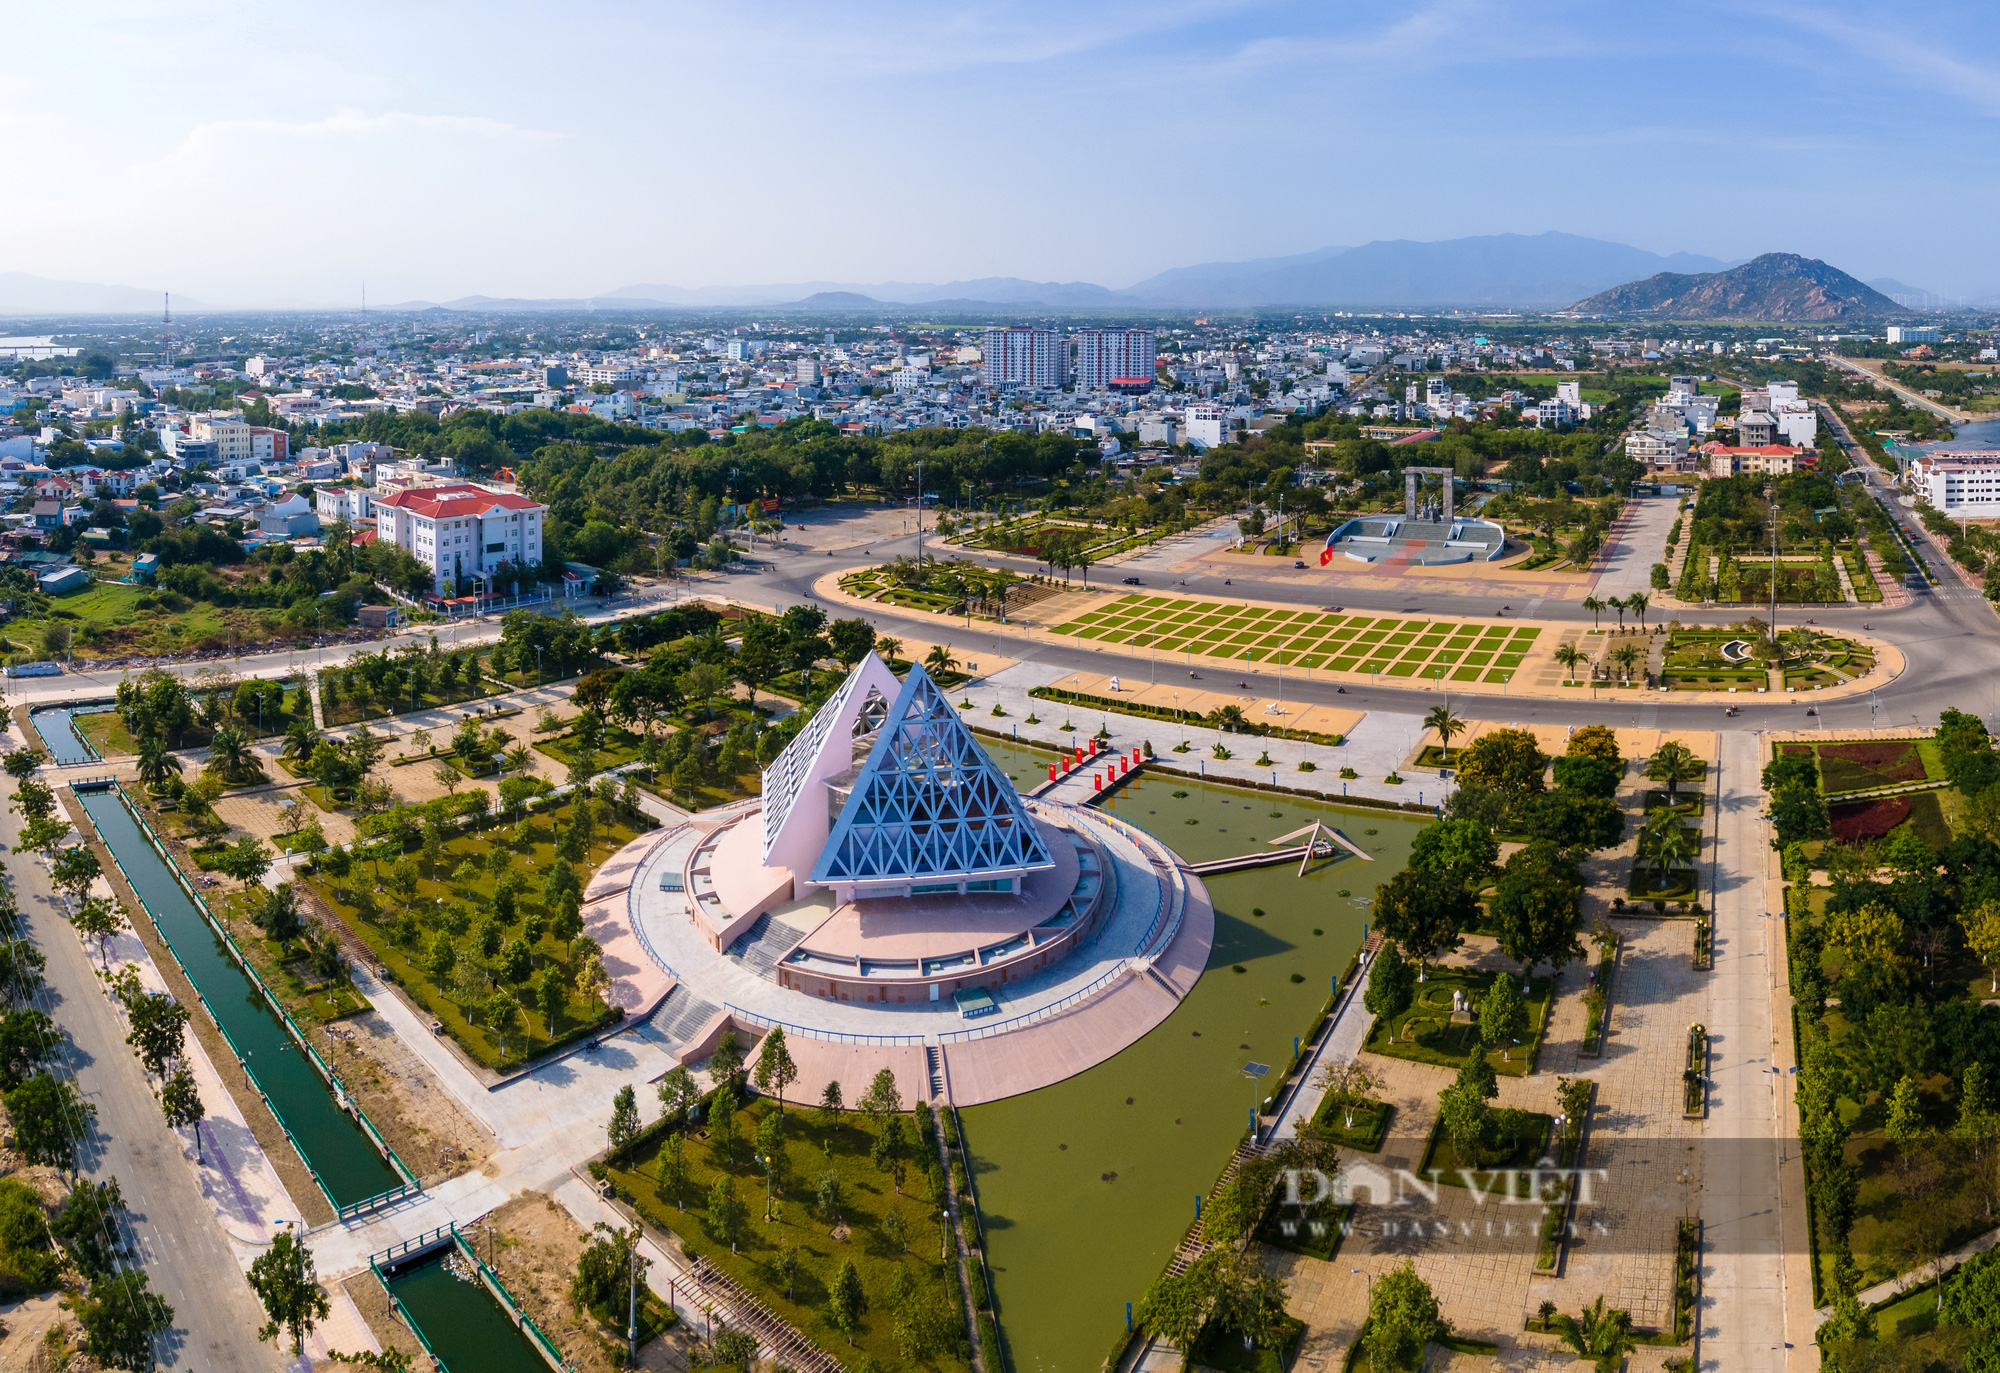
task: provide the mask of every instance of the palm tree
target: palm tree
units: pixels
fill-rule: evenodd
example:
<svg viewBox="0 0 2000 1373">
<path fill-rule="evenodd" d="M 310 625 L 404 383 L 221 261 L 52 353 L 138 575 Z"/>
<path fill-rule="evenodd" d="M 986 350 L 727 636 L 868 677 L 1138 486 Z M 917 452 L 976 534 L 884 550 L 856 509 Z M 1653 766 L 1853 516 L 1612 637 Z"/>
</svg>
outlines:
<svg viewBox="0 0 2000 1373">
<path fill-rule="evenodd" d="M 1679 785 L 1699 780 L 1704 775 L 1705 767 L 1686 745 L 1677 741 L 1669 741 L 1660 747 L 1647 765 L 1644 774 L 1650 780 L 1664 783 L 1667 789 L 1669 807 L 1677 803 L 1677 790 Z"/>
<path fill-rule="evenodd" d="M 959 665 L 947 646 L 939 644 L 933 646 L 923 662 L 933 677 L 943 676 Z"/>
<path fill-rule="evenodd" d="M 1582 607 L 1593 614 L 1593 628 L 1599 627 L 1599 619 L 1602 610 L 1606 607 L 1605 602 L 1593 596 L 1586 596 L 1581 603 Z"/>
<path fill-rule="evenodd" d="M 1610 655 L 1623 671 L 1625 681 L 1629 683 L 1633 669 L 1642 660 L 1642 651 L 1636 645 L 1628 643 L 1620 646 Z"/>
<path fill-rule="evenodd" d="M 304 720 L 295 721 L 288 727 L 280 747 L 280 758 L 300 766 L 310 757 L 318 742 L 318 737 L 311 724 Z"/>
<path fill-rule="evenodd" d="M 1645 613 L 1649 605 L 1649 596 L 1644 593 L 1634 592 L 1626 598 L 1626 608 L 1636 615 L 1643 627 Z"/>
<path fill-rule="evenodd" d="M 1607 605 L 1617 612 L 1619 619 L 1619 628 L 1622 634 L 1622 627 L 1623 617 L 1627 608 L 1627 602 L 1623 598 L 1613 597 L 1608 599 Z"/>
<path fill-rule="evenodd" d="M 244 777 L 256 764 L 246 733 L 236 727 L 225 726 L 215 731 L 211 744 L 210 766 L 232 778 Z"/>
<path fill-rule="evenodd" d="M 1440 737 L 1444 759 L 1448 764 L 1451 739 L 1465 731 L 1464 719 L 1453 711 L 1447 696 L 1443 704 L 1433 708 L 1425 717 L 1423 722 L 1425 727 L 1436 731 Z"/>
<path fill-rule="evenodd" d="M 1577 665 L 1587 660 L 1587 656 L 1573 644 L 1565 643 L 1558 646 L 1552 654 L 1554 660 L 1566 668 L 1566 684 L 1573 682 L 1574 670 Z"/>
<path fill-rule="evenodd" d="M 1600 1373 L 1616 1373 L 1625 1356 L 1636 1347 L 1631 1331 L 1632 1320 L 1628 1312 L 1616 1309 L 1606 1310 L 1604 1297 L 1600 1295 L 1592 1305 L 1583 1309 L 1579 1317 L 1557 1315 L 1552 1319 L 1555 1330 L 1580 1359 L 1591 1360 Z"/>
<path fill-rule="evenodd" d="M 1662 809 L 1648 827 L 1655 868 L 1659 878 L 1655 885 L 1655 890 L 1665 890 L 1669 884 L 1672 870 L 1685 865 L 1692 856 L 1694 841 L 1692 830 L 1682 825 L 1678 813 L 1670 809 Z"/>
<path fill-rule="evenodd" d="M 877 639 L 874 648 L 881 656 L 885 663 L 893 662 L 903 646 L 903 641 L 894 637 L 882 637 Z"/>
<path fill-rule="evenodd" d="M 137 771 L 139 780 L 150 787 L 157 788 L 179 773 L 184 765 L 180 758 L 168 750 L 161 738 L 149 735 L 139 742 Z"/>
</svg>

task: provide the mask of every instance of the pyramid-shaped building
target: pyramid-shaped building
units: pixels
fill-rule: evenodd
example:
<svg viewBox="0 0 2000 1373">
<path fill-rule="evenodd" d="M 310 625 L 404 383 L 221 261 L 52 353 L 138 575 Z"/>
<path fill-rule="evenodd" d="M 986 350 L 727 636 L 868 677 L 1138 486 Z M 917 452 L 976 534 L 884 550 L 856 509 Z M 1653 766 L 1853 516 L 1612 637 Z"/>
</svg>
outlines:
<svg viewBox="0 0 2000 1373">
<path fill-rule="evenodd" d="M 765 773 L 763 862 L 792 870 L 797 887 L 830 886 L 839 899 L 979 892 L 1017 892 L 1025 875 L 1055 867 L 1055 860 L 1009 777 L 994 763 L 953 706 L 919 665 L 899 684 L 875 655 L 869 654 Z"/>
</svg>

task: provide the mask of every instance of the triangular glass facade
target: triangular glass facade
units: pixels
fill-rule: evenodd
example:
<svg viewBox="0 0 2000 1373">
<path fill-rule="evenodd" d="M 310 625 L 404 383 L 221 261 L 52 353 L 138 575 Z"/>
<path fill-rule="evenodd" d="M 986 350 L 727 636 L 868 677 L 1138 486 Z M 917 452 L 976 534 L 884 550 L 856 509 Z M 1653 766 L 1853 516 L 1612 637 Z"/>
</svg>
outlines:
<svg viewBox="0 0 2000 1373">
<path fill-rule="evenodd" d="M 894 676 L 872 653 L 856 667 L 763 773 L 763 853 L 767 863 L 797 802 L 811 790 L 811 805 L 823 807 L 823 798 L 810 783 L 823 754 L 831 747 L 837 764 L 844 767 L 851 742 L 878 727 L 888 708 L 886 693 L 898 690 Z"/>
<path fill-rule="evenodd" d="M 891 883 L 901 880 L 932 882 L 1019 873 L 1053 866 L 1053 861 L 1011 780 L 994 763 L 952 705 L 920 666 L 912 666 L 811 874 L 812 882 L 837 885 Z"/>
</svg>

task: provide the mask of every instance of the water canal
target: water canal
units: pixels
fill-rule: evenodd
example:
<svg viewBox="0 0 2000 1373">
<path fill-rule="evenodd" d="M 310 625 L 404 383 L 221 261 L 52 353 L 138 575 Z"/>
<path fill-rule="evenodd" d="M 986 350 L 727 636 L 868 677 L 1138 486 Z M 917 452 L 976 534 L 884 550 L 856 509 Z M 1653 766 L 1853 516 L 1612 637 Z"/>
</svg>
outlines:
<svg viewBox="0 0 2000 1373">
<path fill-rule="evenodd" d="M 77 791 L 77 798 L 237 1054 L 336 1210 L 352 1207 L 401 1189 L 407 1180 L 359 1121 L 337 1104 L 333 1089 L 214 931 L 140 827 L 120 792 L 111 787 Z"/>
<path fill-rule="evenodd" d="M 97 755 L 83 739 L 73 725 L 73 718 L 78 715 L 100 712 L 110 708 L 109 703 L 101 702 L 39 708 L 31 712 L 30 719 L 49 751 L 52 761 L 58 766 L 69 766 L 97 761 Z"/>
<path fill-rule="evenodd" d="M 549 1373 L 550 1366 L 532 1339 L 473 1268 L 457 1244 L 437 1248 L 398 1266 L 377 1272 L 445 1373 Z"/>
</svg>

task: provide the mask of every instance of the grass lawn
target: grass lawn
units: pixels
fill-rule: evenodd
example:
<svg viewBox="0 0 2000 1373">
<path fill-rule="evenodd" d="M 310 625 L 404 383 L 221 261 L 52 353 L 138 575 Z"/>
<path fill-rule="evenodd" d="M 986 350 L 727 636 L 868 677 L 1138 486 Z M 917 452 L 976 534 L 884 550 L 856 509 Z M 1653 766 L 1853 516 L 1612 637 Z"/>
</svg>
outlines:
<svg viewBox="0 0 2000 1373">
<path fill-rule="evenodd" d="M 1695 868 L 1675 868 L 1664 874 L 1666 885 L 1660 885 L 1663 875 L 1648 863 L 1635 865 L 1627 886 L 1627 896 L 1632 899 L 1676 901 L 1694 899 L 1698 890 L 1698 874 Z"/>
<path fill-rule="evenodd" d="M 1949 1174 L 1943 1195 L 1922 1201 L 1906 1191 L 1915 1172 L 1904 1170 L 1902 1159 L 1885 1135 L 1886 1107 L 1878 1098 L 1863 1104 L 1843 1098 L 1839 1111 L 1851 1129 L 1844 1156 L 1858 1174 L 1859 1188 L 1849 1241 L 1863 1285 L 1871 1285 L 1910 1269 L 1910 1233 L 1919 1213 L 1940 1209 L 1958 1217 L 1942 1247 L 1946 1252 L 1992 1228 L 1984 1213 L 1976 1180 L 1962 1166 Z M 1953 1110 L 1941 1100 L 1949 1079 L 1936 1075 L 1918 1083 L 1927 1115 L 1934 1127 L 1944 1128 Z M 1827 1018 L 1830 1026 L 1845 1026 L 1836 1012 Z M 1858 1032 L 1848 1029 L 1836 1038 L 1849 1039 Z"/>
<path fill-rule="evenodd" d="M 1526 1001 L 1530 1025 L 1518 1046 L 1508 1046 L 1512 1057 L 1503 1057 L 1500 1051 L 1483 1052 L 1476 1025 L 1452 1022 L 1452 992 L 1457 991 L 1475 1007 L 1500 973 L 1431 966 L 1409 1009 L 1392 1018 L 1376 1017 L 1364 1046 L 1367 1050 L 1386 1056 L 1456 1068 L 1481 1051 L 1499 1075 L 1526 1076 L 1549 1014 L 1552 984 L 1548 978 L 1532 978 Z"/>
<path fill-rule="evenodd" d="M 775 1221 L 764 1221 L 765 1175 L 753 1158 L 755 1130 L 777 1104 L 760 1098 L 738 1113 L 736 1151 L 726 1157 L 710 1128 L 688 1138 L 684 1147 L 690 1179 L 685 1196 L 660 1195 L 658 1178 L 665 1136 L 645 1144 L 608 1175 L 652 1225 L 672 1232 L 688 1250 L 710 1261 L 825 1348 L 850 1361 L 866 1355 L 887 1366 L 902 1367 L 889 1296 L 898 1269 L 906 1273 L 934 1299 L 947 1299 L 956 1315 L 960 1296 L 955 1278 L 936 1259 L 940 1237 L 924 1173 L 910 1166 L 900 1197 L 889 1175 L 875 1167 L 869 1155 L 876 1133 L 866 1121 L 845 1113 L 837 1126 L 824 1123 L 818 1111 L 791 1106 L 786 1113 L 785 1159 L 774 1178 Z M 828 1286 L 843 1261 L 853 1260 L 869 1306 L 850 1346 L 822 1317 Z M 735 1252 L 719 1237 L 706 1208 L 713 1186 L 726 1179 L 748 1211 Z M 830 1171 L 838 1178 L 843 1199 L 837 1219 L 848 1228 L 846 1238 L 835 1238 L 835 1218 L 821 1214 L 814 1203 L 821 1178 Z M 796 1252 L 800 1270 L 790 1293 L 774 1279 L 771 1263 L 786 1248 Z M 884 1222 L 894 1212 L 908 1227 L 908 1253 L 889 1237 Z M 963 1361 L 946 1356 L 932 1366 L 942 1370 L 964 1369 Z"/>
<path fill-rule="evenodd" d="M 1461 1160 L 1449 1135 L 1443 1130 L 1441 1121 L 1434 1123 L 1418 1176 L 1455 1186 L 1491 1190 L 1505 1189 L 1505 1195 L 1521 1198 L 1532 1196 L 1529 1171 L 1546 1155 L 1553 1118 L 1541 1113 L 1495 1107 L 1489 1111 L 1475 1159 Z"/>
<path fill-rule="evenodd" d="M 1306 1329 L 1305 1322 L 1286 1316 L 1282 1333 L 1276 1341 L 1246 1350 L 1240 1337 L 1212 1326 L 1197 1343 L 1191 1361 L 1194 1366 L 1218 1370 L 1222 1373 L 1285 1373 L 1290 1368 Z"/>
<path fill-rule="evenodd" d="M 113 708 L 102 711 L 72 717 L 73 726 L 81 737 L 87 740 L 100 756 L 137 753 L 137 742 L 131 735 L 118 711 Z"/>
<path fill-rule="evenodd" d="M 600 771 L 612 769 L 639 760 L 642 735 L 615 725 L 608 725 L 604 730 L 602 744 L 595 756 L 597 766 Z M 558 735 L 542 737 L 533 744 L 534 749 L 568 768 L 574 761 L 577 741 L 573 731 Z"/>
<path fill-rule="evenodd" d="M 490 913 L 499 876 L 483 867 L 487 854 L 498 847 L 508 855 L 508 870 L 519 870 L 529 883 L 518 897 L 516 919 L 501 926 L 502 943 L 524 936 L 527 918 L 550 919 L 542 897 L 543 879 L 559 860 L 554 850 L 558 833 L 573 824 L 574 802 L 567 802 L 516 823 L 502 819 L 448 842 L 435 873 L 419 853 L 411 856 L 418 869 L 418 887 L 406 911 L 397 897 L 375 889 L 375 863 L 359 861 L 343 881 L 319 867 L 305 879 L 310 889 L 367 945 L 376 958 L 474 1058 L 492 1069 L 508 1069 L 610 1021 L 613 1012 L 598 998 L 583 998 L 573 990 L 552 1031 L 532 1002 L 530 983 L 505 984 L 517 993 L 522 1011 L 503 1041 L 479 1008 L 498 982 L 498 970 L 479 954 L 470 932 Z M 623 817 L 608 825 L 598 824 L 585 862 L 575 865 L 585 887 L 591 873 L 637 833 Z M 458 965 L 441 988 L 423 967 L 424 958 L 440 930 L 449 933 L 458 950 Z M 571 973 L 569 952 L 545 932 L 531 944 L 532 977 L 551 964 Z M 462 882 L 451 875 L 468 858 L 481 861 L 478 874 Z"/>
<path fill-rule="evenodd" d="M 1361 1152 L 1379 1151 L 1395 1113 L 1393 1105 L 1371 1099 L 1363 1099 L 1350 1103 L 1337 1101 L 1330 1096 L 1324 1098 L 1313 1122 L 1332 1143 Z"/>
<path fill-rule="evenodd" d="M 265 892 L 261 886 L 247 896 L 241 885 L 230 880 L 204 890 L 204 900 L 230 930 L 243 954 L 283 1004 L 301 1021 L 330 1022 L 368 1010 L 368 1004 L 345 978 L 329 980 L 317 974 L 305 958 L 305 941 L 295 942 L 290 949 L 264 937 L 249 915 L 253 905 Z M 211 872 L 214 858 L 227 846 L 217 846 L 188 852 L 198 870 Z M 164 817 L 156 811 L 149 817 L 157 829 Z"/>
</svg>

